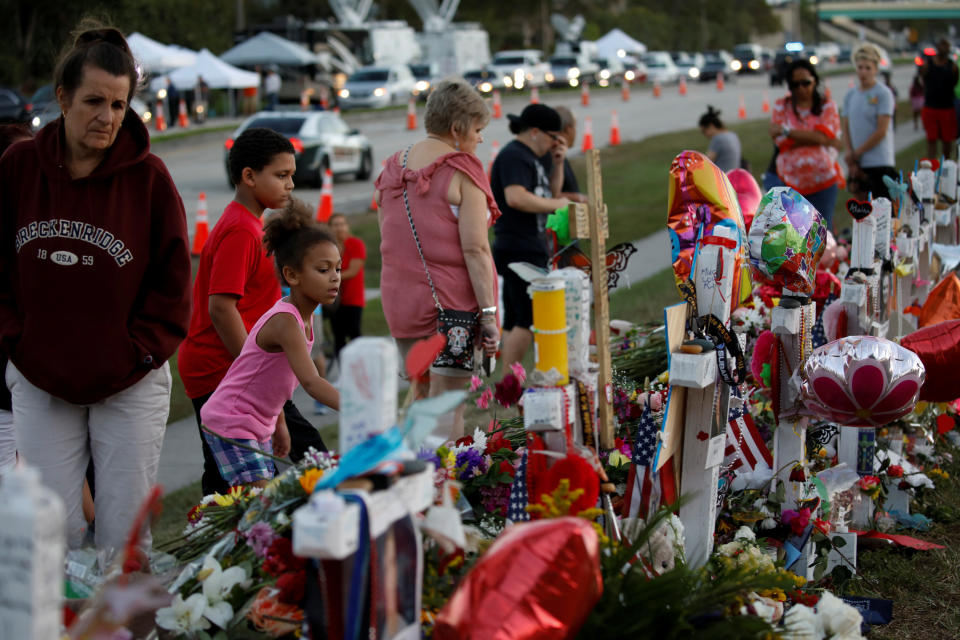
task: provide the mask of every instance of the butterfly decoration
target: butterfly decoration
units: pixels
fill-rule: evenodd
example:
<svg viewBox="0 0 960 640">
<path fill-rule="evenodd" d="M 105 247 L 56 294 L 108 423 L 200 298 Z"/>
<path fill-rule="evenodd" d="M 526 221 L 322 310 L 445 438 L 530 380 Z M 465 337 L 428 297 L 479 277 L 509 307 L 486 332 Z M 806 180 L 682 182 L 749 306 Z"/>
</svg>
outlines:
<svg viewBox="0 0 960 640">
<path fill-rule="evenodd" d="M 618 286 L 620 274 L 625 270 L 632 255 L 639 250 L 631 243 L 625 242 L 616 245 L 606 252 L 607 284 L 608 290 L 612 290 Z M 574 242 L 562 249 L 553 256 L 551 262 L 556 269 L 572 266 L 591 274 L 591 261 L 589 256 L 580 249 L 578 242 Z"/>
</svg>

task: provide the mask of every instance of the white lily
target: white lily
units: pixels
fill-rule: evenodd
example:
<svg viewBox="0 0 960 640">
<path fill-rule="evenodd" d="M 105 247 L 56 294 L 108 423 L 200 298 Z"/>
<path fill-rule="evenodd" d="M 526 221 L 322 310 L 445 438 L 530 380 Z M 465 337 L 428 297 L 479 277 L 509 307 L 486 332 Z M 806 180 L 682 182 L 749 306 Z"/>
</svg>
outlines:
<svg viewBox="0 0 960 640">
<path fill-rule="evenodd" d="M 156 623 L 161 628 L 183 634 L 190 634 L 210 627 L 210 622 L 203 616 L 208 602 L 202 594 L 196 593 L 184 600 L 180 594 L 175 595 L 171 605 L 157 610 L 155 617 Z"/>
<path fill-rule="evenodd" d="M 247 575 L 243 568 L 236 566 L 223 570 L 219 562 L 211 556 L 207 556 L 197 578 L 202 582 L 203 595 L 206 605 L 202 615 L 208 620 L 221 628 L 226 628 L 234 613 L 232 605 L 225 600 L 229 595 L 235 586 L 247 580 Z"/>
</svg>

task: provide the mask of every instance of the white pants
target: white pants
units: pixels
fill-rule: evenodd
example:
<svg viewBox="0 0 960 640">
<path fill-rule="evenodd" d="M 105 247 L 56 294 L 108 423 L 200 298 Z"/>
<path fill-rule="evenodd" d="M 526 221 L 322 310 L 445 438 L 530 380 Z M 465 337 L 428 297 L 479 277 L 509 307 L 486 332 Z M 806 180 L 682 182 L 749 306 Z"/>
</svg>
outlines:
<svg viewBox="0 0 960 640">
<path fill-rule="evenodd" d="M 12 412 L 0 409 L 0 478 L 7 471 L 13 468 L 16 460 L 16 441 L 13 423 L 13 416 Z"/>
<path fill-rule="evenodd" d="M 39 470 L 44 484 L 59 494 L 64 501 L 67 513 L 67 540 L 70 548 L 80 547 L 87 531 L 82 509 L 82 489 L 89 460 L 93 456 L 95 474 L 96 546 L 102 550 L 122 550 L 137 511 L 156 480 L 169 407 L 172 380 L 168 363 L 152 371 L 134 385 L 99 402 L 88 405 L 75 405 L 55 397 L 31 384 L 10 361 L 6 371 L 6 382 L 11 392 L 17 449 L 24 461 Z M 141 544 L 148 550 L 151 545 L 149 528 Z"/>
</svg>

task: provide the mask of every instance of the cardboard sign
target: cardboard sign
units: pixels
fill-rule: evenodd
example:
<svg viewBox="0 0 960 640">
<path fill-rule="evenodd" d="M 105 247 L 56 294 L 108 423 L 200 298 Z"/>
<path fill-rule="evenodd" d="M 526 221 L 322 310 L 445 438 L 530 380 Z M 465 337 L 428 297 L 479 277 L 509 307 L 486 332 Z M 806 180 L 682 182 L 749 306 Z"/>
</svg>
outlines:
<svg viewBox="0 0 960 640">
<path fill-rule="evenodd" d="M 667 461 L 671 459 L 678 449 L 682 438 L 684 423 L 684 412 L 686 401 L 686 388 L 671 385 L 667 401 L 662 428 L 654 461 L 654 467 L 658 472 Z M 685 338 L 685 329 L 688 306 L 685 302 L 665 308 L 664 312 L 665 336 L 668 353 L 668 365 L 674 354 L 680 347 Z"/>
</svg>

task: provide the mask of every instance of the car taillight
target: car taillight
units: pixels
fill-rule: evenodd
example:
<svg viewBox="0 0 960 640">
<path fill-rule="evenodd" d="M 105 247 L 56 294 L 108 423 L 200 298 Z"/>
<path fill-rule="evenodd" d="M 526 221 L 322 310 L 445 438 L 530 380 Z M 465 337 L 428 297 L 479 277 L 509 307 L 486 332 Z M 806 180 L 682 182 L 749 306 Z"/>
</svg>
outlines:
<svg viewBox="0 0 960 640">
<path fill-rule="evenodd" d="M 25 108 L 26 111 L 28 112 L 32 112 L 33 108 L 33 107 L 32 103 L 26 103 Z"/>
<path fill-rule="evenodd" d="M 296 153 L 302 153 L 304 148 L 302 141 L 298 138 L 292 137 L 290 141 L 295 150 Z"/>
<path fill-rule="evenodd" d="M 234 144 L 234 140 L 232 138 L 228 138 L 225 142 L 224 145 L 226 150 L 230 150 Z"/>
</svg>

